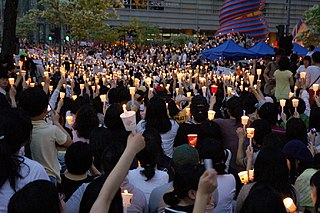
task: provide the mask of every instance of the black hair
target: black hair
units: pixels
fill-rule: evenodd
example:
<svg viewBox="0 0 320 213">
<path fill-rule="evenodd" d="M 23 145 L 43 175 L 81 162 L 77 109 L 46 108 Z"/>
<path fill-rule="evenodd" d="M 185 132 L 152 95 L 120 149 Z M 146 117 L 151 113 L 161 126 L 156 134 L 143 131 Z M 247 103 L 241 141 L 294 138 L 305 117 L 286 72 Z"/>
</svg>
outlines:
<svg viewBox="0 0 320 213">
<path fill-rule="evenodd" d="M 290 119 L 289 119 L 286 124 L 286 134 L 285 132 L 286 140 L 289 141 L 294 140 L 294 139 L 302 141 L 303 143 L 307 145 L 308 142 L 307 129 L 304 122 L 299 118 L 294 118 L 294 117 Z"/>
<path fill-rule="evenodd" d="M 310 51 L 314 51 L 315 47 L 314 45 L 309 45 L 309 49 Z"/>
<path fill-rule="evenodd" d="M 44 212 L 53 213 L 61 213 L 60 206 L 60 201 L 57 189 L 50 181 L 44 180 L 36 180 L 31 182 L 26 185 L 12 196 L 8 205 L 8 213 L 23 213 L 27 212 L 40 213 Z"/>
<path fill-rule="evenodd" d="M 91 209 L 98 196 L 103 185 L 108 176 L 109 175 L 103 175 L 93 180 L 87 187 L 83 195 L 81 200 L 79 209 L 79 213 L 86 213 L 90 212 Z M 111 205 L 110 203 L 109 213 L 123 213 L 123 209 L 121 193 L 120 189 L 119 189 L 112 200 Z"/>
<path fill-rule="evenodd" d="M 150 128 L 150 127 L 155 129 L 161 134 L 163 134 L 171 130 L 172 125 L 170 120 L 168 116 L 166 105 L 164 100 L 158 97 L 154 97 L 149 100 L 149 101 L 148 105 L 146 109 L 145 122 L 146 120 L 146 128 Z"/>
<path fill-rule="evenodd" d="M 290 55 L 290 61 L 294 63 L 296 63 L 297 62 L 299 58 L 298 54 L 294 53 Z"/>
<path fill-rule="evenodd" d="M 302 59 L 305 60 L 307 60 L 309 63 L 309 67 L 312 63 L 312 60 L 310 56 L 306 56 Z"/>
<path fill-rule="evenodd" d="M 311 177 L 310 182 L 310 186 L 312 186 L 316 187 L 317 195 L 316 193 L 317 198 L 315 203 L 314 206 L 314 212 L 318 212 L 318 210 L 320 206 L 320 171 L 318 171 Z"/>
<path fill-rule="evenodd" d="M 111 143 L 103 152 L 101 158 L 101 171 L 105 174 L 111 173 L 111 172 L 116 165 L 120 158 L 123 152 L 123 148 L 121 144 L 117 143 Z"/>
<path fill-rule="evenodd" d="M 6 96 L 1 93 L 0 94 L 0 110 L 2 110 L 10 108 L 10 105 L 6 98 Z"/>
<path fill-rule="evenodd" d="M 266 135 L 272 133 L 271 124 L 266 121 L 261 119 L 257 119 L 251 123 L 250 127 L 255 128 L 255 133 L 253 138 L 256 144 L 262 146 L 263 144 L 263 140 Z"/>
<path fill-rule="evenodd" d="M 254 173 L 254 178 L 257 183 L 269 184 L 279 192 L 283 198 L 288 197 L 293 197 L 296 201 L 296 196 L 292 186 L 291 185 L 288 178 L 289 176 L 289 170 L 287 166 L 287 162 L 285 157 L 281 151 L 275 147 L 271 147 L 269 146 L 262 149 L 259 153 L 255 162 Z"/>
<path fill-rule="evenodd" d="M 90 144 L 89 142 L 91 152 L 92 152 L 94 158 L 93 163 L 96 168 L 100 171 L 102 171 L 101 166 L 102 162 L 102 158 L 104 150 L 113 144 L 113 138 L 111 133 L 109 129 L 102 127 L 97 127 L 92 130 L 90 136 Z"/>
<path fill-rule="evenodd" d="M 310 130 L 311 128 L 315 128 L 317 132 L 320 132 L 320 108 L 318 107 L 314 107 L 312 108 L 311 108 L 309 120 L 309 126 Z"/>
<path fill-rule="evenodd" d="M 240 213 L 268 213 L 270 212 L 285 213 L 287 212 L 283 203 L 281 196 L 273 187 L 268 184 L 262 184 L 256 183 L 251 189 L 240 211 Z"/>
<path fill-rule="evenodd" d="M 91 105 L 87 104 L 87 105 L 82 106 L 79 110 L 76 115 L 74 126 L 73 126 L 75 131 L 76 130 L 79 137 L 82 137 L 86 139 L 89 139 L 90 135 L 91 132 L 94 128 L 99 126 L 99 120 L 97 114 L 95 110 Z"/>
<path fill-rule="evenodd" d="M 89 144 L 80 142 L 75 142 L 69 147 L 68 148 L 65 155 L 65 162 L 68 172 L 75 175 L 82 175 L 86 173 L 90 168 L 92 164 L 93 158 L 92 154 L 90 150 Z"/>
<path fill-rule="evenodd" d="M 258 111 L 258 114 L 261 119 L 265 120 L 271 124 L 271 126 L 277 125 L 276 124 L 277 122 L 278 110 L 275 104 L 267 102 L 262 105 Z"/>
<path fill-rule="evenodd" d="M 120 117 L 120 116 L 123 112 L 123 108 L 121 107 L 119 103 L 113 103 L 115 104 L 111 104 L 106 111 L 105 118 L 104 117 L 104 122 L 107 128 L 111 130 L 114 130 L 125 129 L 124 125 Z"/>
<path fill-rule="evenodd" d="M 40 116 L 43 112 L 45 112 L 48 106 L 49 102 L 46 94 L 42 89 L 38 87 L 33 87 L 35 88 L 29 88 L 21 92 L 20 96 L 19 97 L 19 107 L 26 112 L 27 112 L 30 117 Z"/>
<path fill-rule="evenodd" d="M 198 134 L 198 140 L 200 145 L 201 143 L 201 142 L 203 139 L 210 138 L 221 141 L 223 140 L 220 126 L 215 122 L 213 121 L 208 120 L 201 123 L 200 128 L 200 130 Z"/>
<path fill-rule="evenodd" d="M 203 166 L 201 165 L 185 165 L 175 171 L 175 174 L 173 184 L 174 190 L 171 192 L 164 194 L 163 198 L 164 202 L 170 206 L 177 206 L 180 201 L 181 200 L 187 197 L 188 197 L 189 190 L 197 190 L 198 188 L 198 184 L 201 176 L 205 170 Z"/>
<path fill-rule="evenodd" d="M 15 154 L 20 150 L 20 148 L 24 145 L 28 144 L 30 141 L 32 126 L 31 120 L 25 113 L 20 110 L 16 109 L 8 109 L 0 112 L 0 175 L 0 189 L 7 180 L 14 191 L 16 190 L 16 180 L 19 178 L 23 178 L 20 173 L 20 166 L 24 163 L 24 159 Z"/>
<path fill-rule="evenodd" d="M 320 63 L 320 52 L 318 51 L 314 52 L 312 55 L 312 59 L 314 63 Z"/>
<path fill-rule="evenodd" d="M 241 121 L 241 117 L 243 114 L 243 109 L 241 99 L 239 97 L 235 97 L 235 96 L 231 98 L 226 102 L 226 107 L 231 116 L 235 118 L 237 122 L 239 122 Z"/>
<path fill-rule="evenodd" d="M 284 145 L 282 140 L 280 138 L 278 134 L 274 133 L 270 133 L 266 135 L 265 136 L 263 139 L 263 146 L 265 147 L 270 146 L 275 148 L 276 149 L 281 149 L 282 151 L 283 145 Z"/>
<path fill-rule="evenodd" d="M 199 156 L 201 160 L 207 159 L 211 159 L 212 161 L 213 168 L 216 170 L 218 174 L 225 174 L 225 169 L 226 167 L 225 162 L 225 158 L 224 147 L 222 142 L 214 139 L 208 138 L 206 139 L 205 139 L 199 147 L 198 149 L 199 153 Z"/>
<path fill-rule="evenodd" d="M 290 68 L 290 61 L 288 57 L 284 56 L 283 55 L 280 59 L 278 65 L 279 63 L 279 70 L 282 71 L 289 70 Z"/>
<path fill-rule="evenodd" d="M 287 101 L 288 104 L 286 104 L 289 109 L 290 114 L 293 115 L 295 111 L 295 108 L 293 107 L 292 100 L 294 99 L 298 99 L 299 101 L 297 109 L 297 112 L 300 114 L 304 113 L 306 109 L 306 105 L 303 99 L 295 97 L 293 97 L 289 100 L 291 101 Z"/>
<path fill-rule="evenodd" d="M 141 174 L 145 176 L 147 178 L 146 181 L 148 181 L 152 179 L 155 174 L 155 167 L 159 159 L 162 150 L 161 145 L 161 136 L 155 129 L 149 128 L 144 131 L 143 136 L 145 140 L 145 148 L 139 152 L 136 156 L 138 161 L 140 161 L 141 165 L 141 167 L 145 168 L 141 172 Z"/>
<path fill-rule="evenodd" d="M 90 103 L 90 101 L 88 95 L 85 94 L 84 96 L 78 96 L 76 100 L 74 102 L 72 99 L 71 112 L 74 114 L 76 114 L 79 110 L 81 108 L 85 105 Z"/>
<path fill-rule="evenodd" d="M 193 97 L 190 106 L 190 111 L 193 117 L 196 122 L 200 123 L 204 121 L 208 118 L 208 114 L 207 112 L 209 109 L 209 105 L 207 102 L 206 98 L 205 98 L 201 95 L 197 95 Z"/>
<path fill-rule="evenodd" d="M 255 104 L 259 102 L 258 101 L 256 97 L 251 93 L 246 92 L 242 92 L 240 97 L 242 102 L 243 108 L 243 109 L 247 111 L 246 112 L 247 114 L 251 114 L 255 112 L 256 111 Z"/>
</svg>

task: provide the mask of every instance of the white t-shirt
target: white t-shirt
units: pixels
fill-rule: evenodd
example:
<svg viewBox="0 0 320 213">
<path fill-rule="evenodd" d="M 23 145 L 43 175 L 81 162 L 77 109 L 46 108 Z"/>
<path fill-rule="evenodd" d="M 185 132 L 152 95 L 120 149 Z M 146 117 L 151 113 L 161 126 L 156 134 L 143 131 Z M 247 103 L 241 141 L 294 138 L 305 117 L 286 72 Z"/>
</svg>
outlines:
<svg viewBox="0 0 320 213">
<path fill-rule="evenodd" d="M 16 191 L 20 190 L 22 188 L 27 184 L 36 180 L 48 180 L 49 182 L 49 178 L 43 167 L 38 163 L 25 157 L 21 157 L 24 159 L 24 164 L 21 164 L 21 168 L 20 173 L 21 174 L 23 178 L 18 178 L 16 181 Z M 2 186 L 0 189 L 0 213 L 6 213 L 7 211 L 7 207 L 10 199 L 13 195 L 15 192 L 11 187 L 8 180 Z"/>
<path fill-rule="evenodd" d="M 320 75 L 320 67 L 312 65 L 313 66 L 309 66 L 306 71 L 307 72 L 306 81 L 306 85 L 308 88 L 310 85 L 312 90 L 312 85 L 310 84 L 319 84 L 320 82 L 320 77 L 316 82 L 316 80 Z"/>
<path fill-rule="evenodd" d="M 217 213 L 232 213 L 233 211 L 232 205 L 236 190 L 236 182 L 234 176 L 230 174 L 227 174 L 223 175 L 218 175 L 217 178 L 218 187 L 217 188 L 219 196 L 219 200 L 217 205 L 214 209 L 214 212 Z"/>
<path fill-rule="evenodd" d="M 169 157 L 170 158 L 172 158 L 173 152 L 173 148 L 174 140 L 176 136 L 179 126 L 179 125 L 176 121 L 172 120 L 170 120 L 171 124 L 172 124 L 171 128 L 168 132 L 161 134 L 160 134 L 162 141 L 161 145 L 165 155 Z M 144 132 L 146 123 L 145 120 L 142 120 L 137 124 L 136 129 L 137 132 L 142 134 Z"/>
<path fill-rule="evenodd" d="M 133 170 L 129 170 L 127 177 L 129 183 L 133 185 L 139 189 L 143 192 L 148 202 L 151 193 L 153 190 L 153 189 L 166 183 L 168 183 L 169 179 L 169 177 L 167 173 L 156 169 L 154 177 L 150 180 L 149 181 L 145 181 L 146 179 L 147 178 L 140 173 L 144 168 L 140 167 L 138 168 Z"/>
</svg>

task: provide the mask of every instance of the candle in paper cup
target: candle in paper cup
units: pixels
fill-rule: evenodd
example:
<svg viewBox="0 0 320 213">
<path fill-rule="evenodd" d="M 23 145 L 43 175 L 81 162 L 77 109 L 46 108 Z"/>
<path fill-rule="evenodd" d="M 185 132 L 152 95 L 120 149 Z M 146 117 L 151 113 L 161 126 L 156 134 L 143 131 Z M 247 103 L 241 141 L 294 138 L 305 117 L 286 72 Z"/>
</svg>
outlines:
<svg viewBox="0 0 320 213">
<path fill-rule="evenodd" d="M 125 112 L 120 115 L 120 119 L 121 118 L 126 130 L 127 131 L 131 131 L 135 130 L 136 126 L 136 112 L 134 111 L 128 111 L 126 110 Z"/>
<path fill-rule="evenodd" d="M 95 86 L 91 86 L 93 92 L 94 90 L 95 92 L 96 87 Z"/>
<path fill-rule="evenodd" d="M 253 86 L 254 79 L 254 75 L 249 75 L 249 78 L 250 86 Z"/>
<path fill-rule="evenodd" d="M 170 84 L 167 84 L 165 88 L 166 88 L 166 89 L 168 92 L 170 88 Z"/>
<path fill-rule="evenodd" d="M 82 90 L 86 87 L 85 86 L 84 84 L 80 84 L 80 90 Z"/>
<path fill-rule="evenodd" d="M 282 109 L 282 113 L 283 113 L 285 105 L 286 105 L 286 100 L 285 99 L 281 99 L 280 101 L 280 105 Z"/>
<path fill-rule="evenodd" d="M 72 95 L 73 102 L 74 101 L 77 99 L 77 95 Z"/>
<path fill-rule="evenodd" d="M 249 181 L 253 181 L 254 179 L 254 170 L 249 170 Z"/>
<path fill-rule="evenodd" d="M 35 83 L 31 82 L 33 83 L 30 83 L 30 87 L 32 88 L 35 87 Z"/>
<path fill-rule="evenodd" d="M 233 89 L 231 88 L 233 87 L 227 87 L 227 94 L 230 95 L 231 94 Z"/>
<path fill-rule="evenodd" d="M 243 115 L 245 116 L 241 116 L 241 122 L 243 126 L 246 126 L 248 124 L 249 118 L 250 117 Z"/>
<path fill-rule="evenodd" d="M 44 73 L 44 77 L 47 78 L 49 77 L 49 72 L 45 71 Z"/>
<path fill-rule="evenodd" d="M 306 72 L 300 72 L 300 78 L 302 79 L 306 79 Z"/>
<path fill-rule="evenodd" d="M 46 83 L 42 81 L 41 84 L 41 85 L 43 88 L 45 84 Z"/>
<path fill-rule="evenodd" d="M 215 114 L 216 112 L 212 110 L 209 110 L 208 113 L 208 119 L 210 120 L 214 120 Z"/>
<path fill-rule="evenodd" d="M 202 87 L 202 91 L 204 98 L 206 95 L 206 91 L 207 87 L 205 86 Z"/>
<path fill-rule="evenodd" d="M 196 134 L 189 134 L 187 135 L 188 139 L 188 142 L 190 146 L 195 147 L 197 144 L 197 139 L 198 135 Z"/>
<path fill-rule="evenodd" d="M 179 88 L 176 88 L 175 91 L 176 95 L 180 94 L 179 93 Z"/>
<path fill-rule="evenodd" d="M 283 200 L 284 205 L 287 210 L 287 211 L 291 213 L 296 211 L 297 209 L 297 208 L 292 199 L 293 198 L 288 197 Z"/>
<path fill-rule="evenodd" d="M 239 172 L 238 175 L 241 181 L 241 183 L 246 184 L 249 182 L 248 173 L 247 171 L 241 171 L 243 172 Z"/>
<path fill-rule="evenodd" d="M 9 84 L 12 85 L 14 84 L 14 78 L 9 78 L 8 81 L 9 79 Z"/>
<path fill-rule="evenodd" d="M 247 137 L 250 139 L 251 139 L 255 136 L 254 135 L 255 128 L 246 128 Z"/>
<path fill-rule="evenodd" d="M 68 124 L 68 125 L 72 125 L 73 123 L 73 116 L 69 115 L 67 117 L 66 115 L 66 120 Z"/>
<path fill-rule="evenodd" d="M 213 95 L 215 95 L 217 91 L 218 87 L 219 86 L 213 85 L 211 85 L 211 91 Z"/>
<path fill-rule="evenodd" d="M 123 203 L 123 207 L 127 208 L 131 206 L 133 194 L 129 193 L 128 194 L 128 190 L 124 190 L 123 194 L 122 192 L 121 194 Z"/>
<path fill-rule="evenodd" d="M 52 92 L 53 90 L 53 86 L 51 84 L 49 87 L 49 91 Z"/>
<path fill-rule="evenodd" d="M 134 87 L 129 87 L 130 95 L 133 96 L 134 96 L 136 88 Z"/>
<path fill-rule="evenodd" d="M 319 89 L 319 84 L 313 84 L 313 91 L 316 93 Z"/>
<path fill-rule="evenodd" d="M 257 69 L 256 72 L 258 76 L 260 76 L 262 72 L 262 69 Z"/>
<path fill-rule="evenodd" d="M 299 104 L 299 99 L 292 99 L 292 104 L 294 108 L 297 108 Z"/>
<path fill-rule="evenodd" d="M 103 95 L 100 95 L 101 102 L 105 103 L 106 101 L 106 97 L 107 99 L 106 94 L 101 94 Z"/>
<path fill-rule="evenodd" d="M 64 92 L 60 92 L 60 99 L 63 99 L 65 97 L 65 93 Z"/>
<path fill-rule="evenodd" d="M 186 95 L 187 93 L 187 97 L 191 97 L 191 92 L 187 92 Z"/>
</svg>

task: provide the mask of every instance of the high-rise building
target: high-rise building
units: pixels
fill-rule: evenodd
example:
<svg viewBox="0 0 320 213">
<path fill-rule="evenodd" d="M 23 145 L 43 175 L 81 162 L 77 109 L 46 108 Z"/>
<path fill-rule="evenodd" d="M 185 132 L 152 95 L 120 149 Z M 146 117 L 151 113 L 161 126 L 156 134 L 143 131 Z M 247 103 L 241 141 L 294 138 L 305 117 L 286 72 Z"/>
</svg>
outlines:
<svg viewBox="0 0 320 213">
<path fill-rule="evenodd" d="M 124 8 L 118 9 L 117 12 L 120 17 L 116 20 L 110 20 L 110 25 L 128 24 L 130 18 L 136 18 L 142 21 L 157 25 L 166 32 L 171 33 L 183 32 L 188 34 L 192 33 L 196 34 L 199 30 L 202 32 L 208 32 L 215 33 L 219 28 L 219 19 L 220 9 L 225 1 L 221 0 L 123 0 Z M 288 10 L 290 9 L 290 32 L 303 15 L 304 11 L 313 6 L 320 3 L 320 0 L 266 0 L 265 7 L 263 11 L 265 18 L 266 18 L 269 31 L 274 33 L 278 32 L 276 26 L 281 25 L 287 25 Z"/>
</svg>

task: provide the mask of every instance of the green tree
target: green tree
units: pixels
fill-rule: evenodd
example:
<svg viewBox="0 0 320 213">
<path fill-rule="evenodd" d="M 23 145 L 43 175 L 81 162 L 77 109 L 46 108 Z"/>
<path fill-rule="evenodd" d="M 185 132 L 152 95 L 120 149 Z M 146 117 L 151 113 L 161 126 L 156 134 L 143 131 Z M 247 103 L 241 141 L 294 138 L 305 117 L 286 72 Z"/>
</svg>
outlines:
<svg viewBox="0 0 320 213">
<path fill-rule="evenodd" d="M 5 4 L 4 16 L 3 33 L 2 50 L 1 54 L 4 55 L 4 54 L 11 55 L 15 53 L 16 51 L 16 22 L 17 18 L 18 0 L 7 0 Z"/>
<path fill-rule="evenodd" d="M 312 44 L 316 46 L 320 45 L 320 5 L 316 5 L 314 6 L 306 11 L 305 10 L 304 17 L 305 22 L 308 26 L 308 30 L 305 31 L 300 34 L 297 39 L 303 41 L 304 45 L 308 45 Z"/>
</svg>

